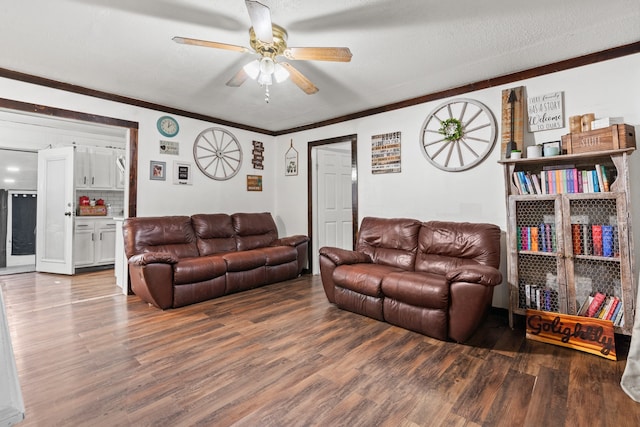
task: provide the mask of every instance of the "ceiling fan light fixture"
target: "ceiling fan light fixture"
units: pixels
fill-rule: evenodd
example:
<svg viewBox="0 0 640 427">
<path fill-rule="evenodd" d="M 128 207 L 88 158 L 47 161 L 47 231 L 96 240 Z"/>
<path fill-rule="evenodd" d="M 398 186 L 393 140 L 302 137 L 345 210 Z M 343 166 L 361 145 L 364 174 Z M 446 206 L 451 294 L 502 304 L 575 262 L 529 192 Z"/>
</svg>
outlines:
<svg viewBox="0 0 640 427">
<path fill-rule="evenodd" d="M 274 72 L 273 75 L 276 82 L 279 83 L 283 82 L 289 78 L 290 74 L 288 70 L 280 64 L 276 63 L 274 68 Z"/>
<path fill-rule="evenodd" d="M 260 73 L 262 74 L 266 74 L 270 75 L 273 74 L 275 67 L 275 63 L 272 58 L 267 57 L 263 57 L 260 61 Z"/>
<path fill-rule="evenodd" d="M 250 62 L 246 64 L 243 68 L 248 77 L 252 79 L 252 80 L 256 80 L 258 77 L 260 73 L 260 61 L 256 59 L 256 60 Z"/>
<path fill-rule="evenodd" d="M 262 86 L 267 86 L 272 84 L 273 82 L 272 75 L 270 74 L 265 73 L 261 73 L 258 77 L 257 82 Z"/>
</svg>

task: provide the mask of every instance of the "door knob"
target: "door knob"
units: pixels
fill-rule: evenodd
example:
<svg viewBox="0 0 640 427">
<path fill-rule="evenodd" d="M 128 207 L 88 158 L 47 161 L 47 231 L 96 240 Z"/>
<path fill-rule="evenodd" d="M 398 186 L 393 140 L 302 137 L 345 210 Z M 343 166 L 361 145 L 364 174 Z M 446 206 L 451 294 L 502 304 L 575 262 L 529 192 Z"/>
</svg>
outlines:
<svg viewBox="0 0 640 427">
<path fill-rule="evenodd" d="M 73 214 L 70 212 L 65 212 L 64 215 L 66 216 L 70 216 Z"/>
</svg>

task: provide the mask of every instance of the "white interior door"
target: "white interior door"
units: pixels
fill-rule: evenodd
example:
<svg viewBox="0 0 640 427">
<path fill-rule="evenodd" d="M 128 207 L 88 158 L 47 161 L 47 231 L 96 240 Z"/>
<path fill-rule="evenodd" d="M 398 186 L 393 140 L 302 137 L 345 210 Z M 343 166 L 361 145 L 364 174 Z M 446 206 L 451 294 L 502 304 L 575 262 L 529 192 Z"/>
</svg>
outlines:
<svg viewBox="0 0 640 427">
<path fill-rule="evenodd" d="M 352 172 L 350 143 L 341 143 L 324 146 L 317 148 L 317 215 L 317 248 L 313 248 L 315 254 L 321 246 L 331 246 L 346 249 L 353 249 L 352 192 Z M 318 267 L 314 264 L 314 275 Z"/>
<path fill-rule="evenodd" d="M 62 147 L 51 149 L 42 150 L 38 152 L 38 189 L 37 212 L 36 271 L 63 274 L 74 274 L 73 251 L 74 193 L 74 147 Z"/>
</svg>

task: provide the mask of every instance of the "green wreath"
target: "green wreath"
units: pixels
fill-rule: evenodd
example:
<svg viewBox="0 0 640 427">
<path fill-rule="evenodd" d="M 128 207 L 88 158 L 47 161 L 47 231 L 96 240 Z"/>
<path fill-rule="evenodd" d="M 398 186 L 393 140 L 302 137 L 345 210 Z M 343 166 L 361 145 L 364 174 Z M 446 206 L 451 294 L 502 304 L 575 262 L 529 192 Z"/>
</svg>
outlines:
<svg viewBox="0 0 640 427">
<path fill-rule="evenodd" d="M 446 140 L 451 141 L 455 141 L 461 139 L 463 135 L 463 127 L 461 121 L 455 118 L 451 118 L 441 121 L 441 125 L 438 131 Z"/>
</svg>

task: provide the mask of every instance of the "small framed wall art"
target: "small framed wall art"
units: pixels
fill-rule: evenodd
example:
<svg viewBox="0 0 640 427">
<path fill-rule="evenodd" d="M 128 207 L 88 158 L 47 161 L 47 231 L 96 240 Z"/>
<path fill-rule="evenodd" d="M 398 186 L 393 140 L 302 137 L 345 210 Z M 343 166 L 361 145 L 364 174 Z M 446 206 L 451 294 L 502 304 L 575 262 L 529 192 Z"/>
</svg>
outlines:
<svg viewBox="0 0 640 427">
<path fill-rule="evenodd" d="M 262 176 L 260 175 L 247 175 L 247 191 L 262 191 Z"/>
<path fill-rule="evenodd" d="M 293 146 L 293 141 L 291 138 L 290 148 L 285 154 L 285 176 L 291 176 L 298 175 L 298 152 Z"/>
<path fill-rule="evenodd" d="M 191 163 L 186 162 L 174 161 L 174 184 L 181 185 L 192 185 L 192 167 Z"/>
<path fill-rule="evenodd" d="M 163 181 L 166 180 L 166 162 L 156 161 L 150 161 L 150 180 L 159 180 Z"/>
</svg>

